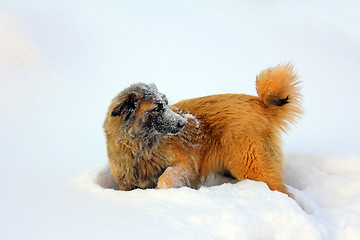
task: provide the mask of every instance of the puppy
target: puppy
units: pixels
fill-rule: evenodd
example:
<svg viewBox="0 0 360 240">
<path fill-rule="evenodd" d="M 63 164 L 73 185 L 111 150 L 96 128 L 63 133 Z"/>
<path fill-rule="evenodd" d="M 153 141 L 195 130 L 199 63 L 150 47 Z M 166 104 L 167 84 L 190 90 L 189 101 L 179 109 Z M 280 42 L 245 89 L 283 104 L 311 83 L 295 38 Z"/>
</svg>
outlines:
<svg viewBox="0 0 360 240">
<path fill-rule="evenodd" d="M 159 93 L 154 84 L 135 84 L 121 92 L 113 99 L 107 113 L 104 125 L 110 169 L 118 185 L 121 190 L 131 190 L 137 188 L 169 188 L 186 186 L 196 188 L 200 185 L 201 179 L 205 179 L 211 173 L 224 173 L 229 174 L 238 180 L 248 179 L 265 182 L 272 189 L 288 194 L 283 183 L 283 155 L 281 149 L 281 133 L 286 131 L 290 123 L 294 123 L 297 118 L 302 114 L 301 97 L 299 90 L 299 83 L 291 65 L 279 65 L 263 71 L 256 77 L 256 89 L 259 96 L 253 96 L 241 94 L 223 94 L 185 100 L 169 106 L 165 94 Z"/>
</svg>

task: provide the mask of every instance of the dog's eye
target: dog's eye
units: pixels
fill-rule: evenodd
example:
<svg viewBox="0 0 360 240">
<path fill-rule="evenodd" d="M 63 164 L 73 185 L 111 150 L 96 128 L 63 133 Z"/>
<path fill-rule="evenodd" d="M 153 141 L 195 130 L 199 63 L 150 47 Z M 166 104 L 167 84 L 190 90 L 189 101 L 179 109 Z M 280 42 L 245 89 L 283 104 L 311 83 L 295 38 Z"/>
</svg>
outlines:
<svg viewBox="0 0 360 240">
<path fill-rule="evenodd" d="M 163 104 L 158 104 L 156 108 L 155 106 L 154 110 L 153 108 L 152 111 L 157 112 L 159 112 L 163 110 L 164 108 Z"/>
</svg>

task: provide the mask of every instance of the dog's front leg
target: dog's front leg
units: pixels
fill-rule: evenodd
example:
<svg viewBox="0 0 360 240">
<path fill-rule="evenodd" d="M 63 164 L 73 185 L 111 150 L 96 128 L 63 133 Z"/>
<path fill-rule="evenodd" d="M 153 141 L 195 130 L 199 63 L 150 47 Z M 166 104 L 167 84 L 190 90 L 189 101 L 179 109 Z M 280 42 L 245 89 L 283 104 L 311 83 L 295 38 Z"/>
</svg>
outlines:
<svg viewBox="0 0 360 240">
<path fill-rule="evenodd" d="M 193 188 L 199 188 L 200 179 L 198 169 L 196 168 L 196 164 L 194 159 L 183 151 L 178 149 L 172 154 L 172 158 L 177 160 L 171 166 L 167 168 L 164 172 L 159 178 L 157 185 L 157 189 L 168 188 L 174 188 L 185 187 L 185 186 Z"/>
<path fill-rule="evenodd" d="M 199 180 L 199 177 L 197 173 L 191 169 L 190 170 L 187 166 L 181 165 L 177 165 L 169 167 L 168 167 L 160 177 L 157 186 L 158 189 L 167 188 L 174 188 L 185 187 L 185 186 L 193 188 L 197 188 L 199 183 L 198 178 Z"/>
</svg>

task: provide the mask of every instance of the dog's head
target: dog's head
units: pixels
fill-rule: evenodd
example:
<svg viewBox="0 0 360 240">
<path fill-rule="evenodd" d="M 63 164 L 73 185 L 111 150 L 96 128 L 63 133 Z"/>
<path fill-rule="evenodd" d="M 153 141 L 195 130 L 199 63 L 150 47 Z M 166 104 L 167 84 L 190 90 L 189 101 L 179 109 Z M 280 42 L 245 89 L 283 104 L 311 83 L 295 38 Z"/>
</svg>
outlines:
<svg viewBox="0 0 360 240">
<path fill-rule="evenodd" d="M 154 84 L 148 84 L 138 83 L 131 86 L 120 93 L 114 100 L 114 106 L 111 112 L 111 117 L 116 121 L 120 121 L 127 135 L 131 137 L 142 138 L 142 139 L 159 135 L 167 135 L 176 134 L 182 130 L 186 123 L 186 119 L 179 115 L 169 108 L 167 99 L 165 95 L 159 92 Z"/>
</svg>

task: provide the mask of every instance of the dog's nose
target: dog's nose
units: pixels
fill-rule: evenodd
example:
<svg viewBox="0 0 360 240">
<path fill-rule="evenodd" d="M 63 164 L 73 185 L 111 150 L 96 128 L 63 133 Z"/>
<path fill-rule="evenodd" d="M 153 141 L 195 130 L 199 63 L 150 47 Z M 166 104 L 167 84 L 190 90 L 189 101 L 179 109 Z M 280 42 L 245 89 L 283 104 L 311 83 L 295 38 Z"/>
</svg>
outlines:
<svg viewBox="0 0 360 240">
<path fill-rule="evenodd" d="M 182 121 L 177 123 L 177 128 L 180 129 L 181 129 L 185 126 L 186 122 L 187 121 Z"/>
</svg>

